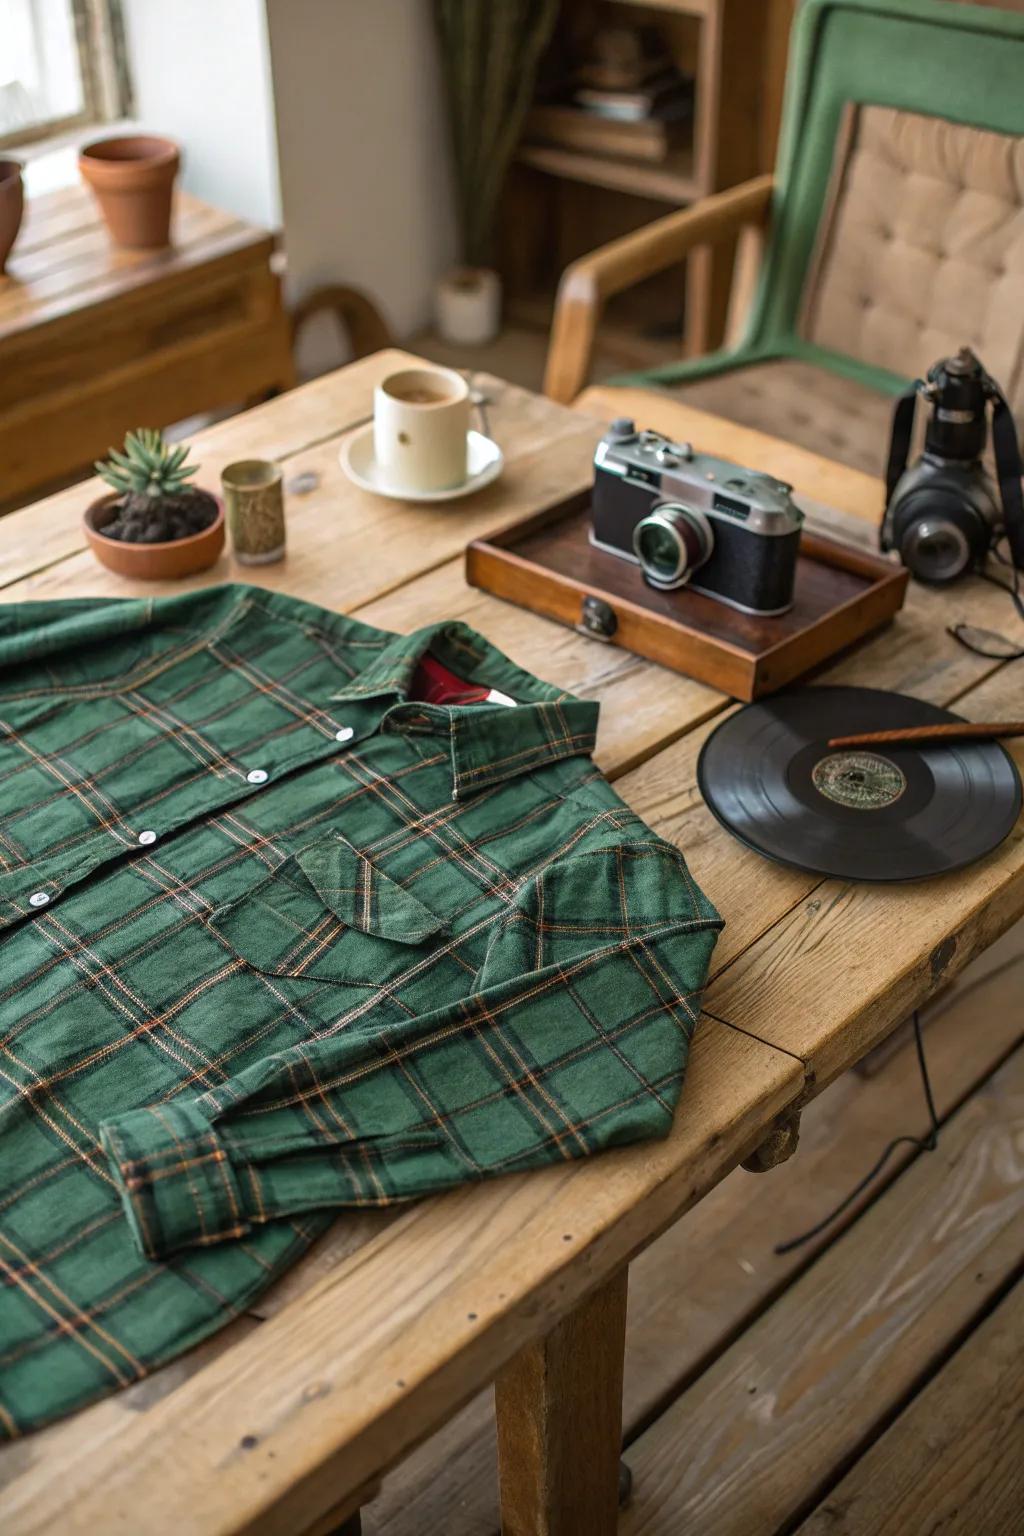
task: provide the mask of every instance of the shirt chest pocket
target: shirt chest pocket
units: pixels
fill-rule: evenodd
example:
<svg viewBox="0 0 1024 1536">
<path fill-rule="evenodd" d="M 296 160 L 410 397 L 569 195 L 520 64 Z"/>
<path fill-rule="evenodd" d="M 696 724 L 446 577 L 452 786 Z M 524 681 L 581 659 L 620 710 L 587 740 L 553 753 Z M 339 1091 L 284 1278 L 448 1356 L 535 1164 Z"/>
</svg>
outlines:
<svg viewBox="0 0 1024 1536">
<path fill-rule="evenodd" d="M 337 834 L 331 834 L 300 850 L 242 898 L 213 912 L 207 924 L 238 954 L 258 970 L 276 975 L 375 985 L 390 981 L 428 952 L 428 941 L 449 929 L 447 921 L 429 909 L 415 896 Z"/>
</svg>

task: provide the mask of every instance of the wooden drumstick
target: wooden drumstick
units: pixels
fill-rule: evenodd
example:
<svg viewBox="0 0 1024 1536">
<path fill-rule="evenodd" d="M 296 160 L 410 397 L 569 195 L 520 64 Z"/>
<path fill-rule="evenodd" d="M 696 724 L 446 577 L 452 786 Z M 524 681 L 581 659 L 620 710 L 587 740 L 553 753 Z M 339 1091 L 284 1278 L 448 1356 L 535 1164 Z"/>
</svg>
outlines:
<svg viewBox="0 0 1024 1536">
<path fill-rule="evenodd" d="M 833 749 L 847 749 L 886 745 L 941 744 L 1024 736 L 1024 721 L 979 723 L 971 722 L 955 722 L 933 725 L 855 734 L 831 738 L 826 745 Z"/>
</svg>

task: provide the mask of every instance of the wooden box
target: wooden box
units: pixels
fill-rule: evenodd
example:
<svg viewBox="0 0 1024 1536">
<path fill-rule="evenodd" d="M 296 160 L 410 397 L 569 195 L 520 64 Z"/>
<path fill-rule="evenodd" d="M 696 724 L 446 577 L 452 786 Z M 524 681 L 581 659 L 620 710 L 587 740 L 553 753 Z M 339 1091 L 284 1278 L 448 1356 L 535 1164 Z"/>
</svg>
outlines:
<svg viewBox="0 0 1024 1536">
<path fill-rule="evenodd" d="M 761 618 L 742 613 L 714 599 L 685 589 L 661 593 L 645 584 L 637 566 L 590 544 L 590 490 L 553 506 L 467 548 L 466 573 L 468 583 L 555 620 L 580 628 L 583 599 L 594 597 L 609 605 L 616 622 L 613 643 L 706 683 L 740 700 L 751 701 L 796 680 L 856 641 L 889 622 L 902 605 L 909 573 L 881 557 L 811 532 L 802 534 L 793 608 L 781 617 Z"/>
</svg>

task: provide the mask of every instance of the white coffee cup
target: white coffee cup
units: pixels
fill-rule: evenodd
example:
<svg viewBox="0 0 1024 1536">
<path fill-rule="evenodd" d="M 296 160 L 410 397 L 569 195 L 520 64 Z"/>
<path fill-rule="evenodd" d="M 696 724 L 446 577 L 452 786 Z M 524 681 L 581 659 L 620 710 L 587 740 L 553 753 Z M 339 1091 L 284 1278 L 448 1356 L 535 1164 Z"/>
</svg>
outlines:
<svg viewBox="0 0 1024 1536">
<path fill-rule="evenodd" d="M 455 371 L 438 367 L 411 367 L 388 375 L 374 390 L 374 448 L 376 461 L 388 483 L 398 491 L 432 492 L 457 487 L 467 476 L 467 436 L 470 424 L 469 389 L 465 379 Z"/>
</svg>

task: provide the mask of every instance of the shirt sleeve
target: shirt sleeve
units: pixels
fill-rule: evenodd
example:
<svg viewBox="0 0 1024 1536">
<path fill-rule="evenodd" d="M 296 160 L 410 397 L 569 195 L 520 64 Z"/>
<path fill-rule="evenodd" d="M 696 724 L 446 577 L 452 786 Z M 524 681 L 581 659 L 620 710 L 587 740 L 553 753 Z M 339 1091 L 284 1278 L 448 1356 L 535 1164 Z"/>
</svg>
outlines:
<svg viewBox="0 0 1024 1536">
<path fill-rule="evenodd" d="M 252 1225 L 314 1209 L 391 1204 L 476 1180 L 668 1133 L 681 1088 L 688 1048 L 721 919 L 690 877 L 681 854 L 668 844 L 656 841 L 593 850 L 554 863 L 524 885 L 497 924 L 469 996 L 415 1018 L 318 1037 L 265 1058 L 211 1092 L 127 1112 L 102 1124 L 101 1136 L 136 1242 L 150 1259 L 244 1235 Z"/>
</svg>

